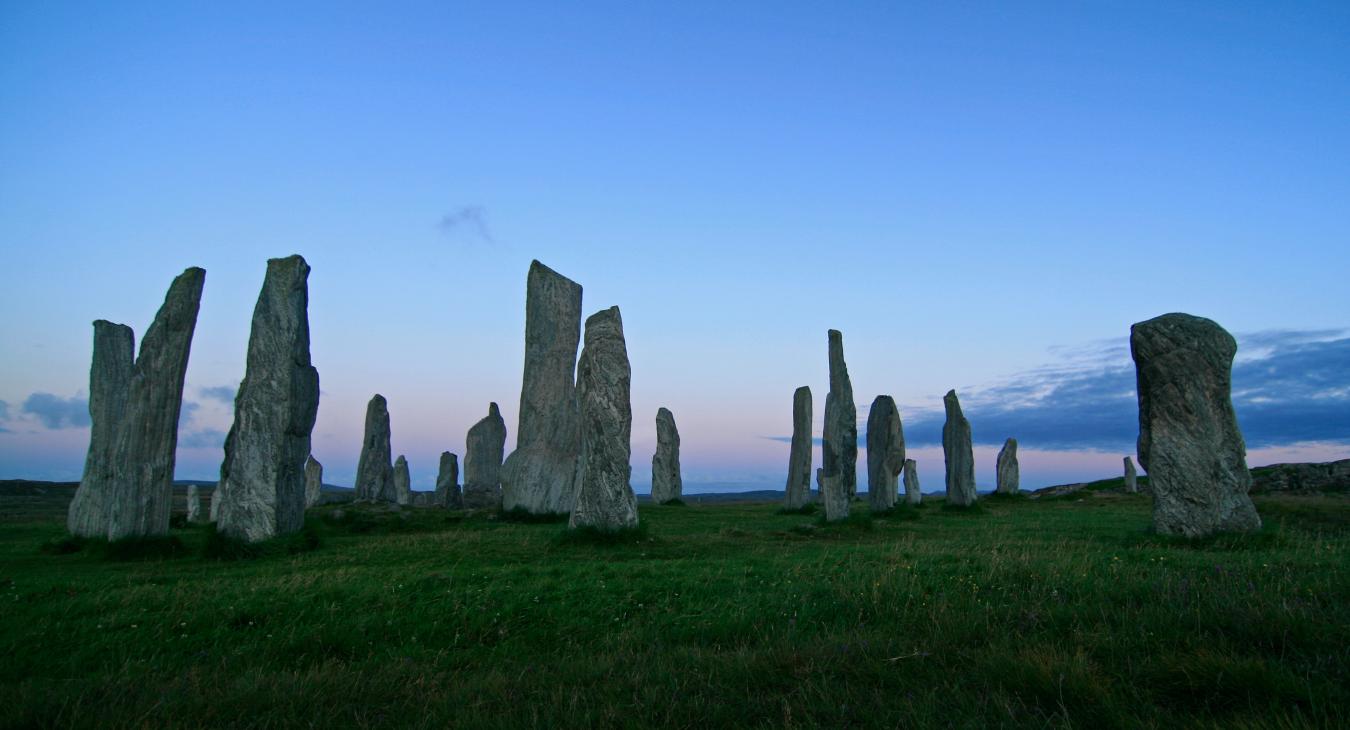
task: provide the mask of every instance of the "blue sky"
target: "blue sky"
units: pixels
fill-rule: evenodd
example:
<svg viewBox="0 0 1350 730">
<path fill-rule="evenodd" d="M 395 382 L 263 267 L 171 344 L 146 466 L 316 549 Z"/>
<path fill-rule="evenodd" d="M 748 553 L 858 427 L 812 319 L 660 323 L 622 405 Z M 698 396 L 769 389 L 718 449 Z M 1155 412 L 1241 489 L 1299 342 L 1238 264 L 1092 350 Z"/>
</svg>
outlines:
<svg viewBox="0 0 1350 730">
<path fill-rule="evenodd" d="M 941 452 L 922 445 L 942 393 L 955 386 L 966 398 L 975 433 L 1021 436 L 1024 482 L 1039 485 L 1114 473 L 1133 427 L 1118 356 L 1131 323 L 1174 310 L 1216 319 L 1281 373 L 1234 372 L 1238 388 L 1265 390 L 1243 408 L 1255 461 L 1348 456 L 1345 328 L 1350 326 L 1350 49 L 1350 6 L 1340 3 L 861 4 L 829 7 L 790 3 L 492 4 L 8 4 L 0 10 L 0 237 L 6 274 L 0 322 L 0 477 L 77 478 L 88 433 L 74 417 L 86 392 L 92 319 L 109 318 L 144 332 L 172 277 L 191 264 L 209 271 L 189 375 L 179 476 L 213 478 L 230 416 L 227 396 L 242 376 L 247 326 L 266 258 L 300 252 L 310 261 L 313 353 L 324 387 L 313 449 L 335 483 L 351 479 L 366 401 L 376 391 L 389 397 L 396 453 L 407 453 L 416 485 L 429 489 L 440 450 L 462 451 L 464 431 L 497 400 L 513 432 L 519 391 L 525 270 L 535 257 L 584 285 L 584 312 L 621 306 L 634 370 L 634 483 L 646 482 L 657 406 L 670 406 L 680 426 L 690 483 L 781 486 L 794 387 L 812 385 L 819 425 L 826 382 L 825 329 L 841 328 L 858 401 L 895 395 L 928 485 L 940 484 Z M 992 452 L 977 454 L 980 482 L 992 481 Z M 1317 356 L 1329 382 L 1309 380 L 1305 359 Z M 1041 382 L 1035 403 L 1009 383 Z"/>
</svg>

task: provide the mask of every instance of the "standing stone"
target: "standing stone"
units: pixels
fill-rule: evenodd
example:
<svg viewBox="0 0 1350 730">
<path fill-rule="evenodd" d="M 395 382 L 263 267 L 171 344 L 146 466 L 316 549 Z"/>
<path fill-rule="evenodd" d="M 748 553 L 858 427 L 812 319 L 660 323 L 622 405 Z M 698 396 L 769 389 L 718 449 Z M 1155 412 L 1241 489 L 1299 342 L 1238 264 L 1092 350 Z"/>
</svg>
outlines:
<svg viewBox="0 0 1350 730">
<path fill-rule="evenodd" d="M 439 470 L 436 485 L 434 502 L 436 506 L 448 509 L 462 509 L 462 496 L 458 482 L 458 463 L 456 454 L 448 452 L 443 452 L 440 457 Z"/>
<path fill-rule="evenodd" d="M 1131 494 L 1138 493 L 1137 478 L 1137 474 L 1135 466 L 1130 456 L 1125 456 L 1123 460 L 1124 468 L 1124 487 L 1126 492 Z"/>
<path fill-rule="evenodd" d="M 891 396 L 881 395 L 875 398 L 869 410 L 866 440 L 867 445 L 869 484 L 869 504 L 872 512 L 883 512 L 894 508 L 898 495 L 898 477 L 906 460 L 902 423 L 895 402 Z"/>
<path fill-rule="evenodd" d="M 394 463 L 393 480 L 396 503 L 401 506 L 410 506 L 414 503 L 410 485 L 410 479 L 409 468 L 405 457 L 401 454 Z"/>
<path fill-rule="evenodd" d="M 1019 467 L 1017 453 L 1017 440 L 1009 437 L 998 454 L 996 461 L 996 493 L 1011 496 L 1019 493 L 1020 482 Z"/>
<path fill-rule="evenodd" d="M 507 431 L 497 405 L 494 401 L 490 406 L 488 415 L 471 427 L 467 434 L 464 464 L 464 478 L 463 501 L 465 508 L 476 509 L 480 508 L 497 509 L 501 507 L 500 473 Z"/>
<path fill-rule="evenodd" d="M 310 453 L 311 435 L 319 403 L 319 375 L 311 363 L 307 279 L 311 269 L 302 256 L 269 259 L 263 285 L 254 310 L 244 378 L 235 399 L 234 422 L 226 438 L 220 481 L 222 492 L 218 528 L 225 536 L 255 542 L 298 531 L 303 527 L 306 496 L 304 465 Z"/>
<path fill-rule="evenodd" d="M 355 481 L 355 498 L 359 501 L 396 502 L 393 478 L 390 419 L 386 398 L 376 393 L 369 402 L 365 421 L 363 445 L 359 459 Z"/>
<path fill-rule="evenodd" d="M 843 354 L 842 335 L 838 330 L 828 330 L 830 389 L 826 399 L 823 439 L 823 459 L 824 477 L 822 492 L 827 521 L 839 520 L 848 517 L 849 501 L 856 495 L 857 419 L 851 384 Z"/>
<path fill-rule="evenodd" d="M 916 462 L 912 459 L 906 459 L 903 468 L 903 480 L 907 501 L 910 505 L 917 506 L 922 503 L 922 494 L 919 481 Z"/>
<path fill-rule="evenodd" d="M 89 410 L 91 418 L 91 435 L 83 475 L 68 512 L 68 529 L 73 535 L 81 537 L 106 537 L 108 530 L 108 501 L 112 491 L 118 464 L 117 435 L 123 426 L 129 385 L 135 372 L 134 353 L 134 333 L 130 327 L 98 319 L 94 324 L 94 339 L 90 378 Z"/>
<path fill-rule="evenodd" d="M 575 498 L 576 460 L 581 446 L 574 378 L 581 324 L 582 287 L 534 260 L 527 276 L 525 356 L 516 448 L 501 467 L 502 508 L 508 511 L 519 508 L 534 514 L 565 514 L 571 511 Z"/>
<path fill-rule="evenodd" d="M 211 496 L 209 500 L 209 521 L 213 523 L 218 522 L 221 497 L 221 491 L 219 481 L 212 489 Z"/>
<path fill-rule="evenodd" d="M 811 426 L 812 422 L 812 395 L 809 386 L 801 386 L 795 390 L 793 400 L 793 429 L 789 461 L 789 471 L 785 491 L 785 509 L 796 510 L 803 508 L 811 501 L 811 492 L 810 485 L 812 462 Z"/>
<path fill-rule="evenodd" d="M 824 490 L 824 471 L 823 467 L 817 467 L 815 472 L 816 480 L 816 489 L 819 497 L 823 500 Z"/>
<path fill-rule="evenodd" d="M 974 504 L 977 498 L 974 470 L 974 464 L 971 429 L 968 421 L 963 414 L 955 391 L 951 390 L 944 397 L 946 420 L 943 430 L 943 446 L 946 471 L 946 490 L 947 504 L 964 507 Z"/>
<path fill-rule="evenodd" d="M 124 416 L 115 438 L 113 463 L 114 475 L 106 506 L 108 540 L 168 534 L 172 504 L 172 488 L 183 387 L 205 276 L 204 269 L 194 267 L 186 270 L 173 281 L 163 304 L 142 340 L 132 376 L 128 382 Z"/>
<path fill-rule="evenodd" d="M 311 455 L 307 458 L 304 469 L 305 489 L 305 508 L 315 507 L 321 501 L 323 470 L 322 464 Z"/>
<path fill-rule="evenodd" d="M 1237 348 L 1235 339 L 1214 321 L 1176 312 L 1133 325 L 1131 329 L 1131 351 L 1136 366 L 1140 429 L 1138 440 L 1138 459 L 1149 475 L 1153 501 L 1153 528 L 1161 534 L 1200 538 L 1220 531 L 1256 531 L 1262 523 L 1248 495 L 1251 479 L 1245 459 L 1245 445 L 1231 401 L 1231 366 Z"/>
<path fill-rule="evenodd" d="M 679 458 L 680 438 L 673 415 L 668 409 L 660 407 L 656 416 L 657 433 L 657 445 L 652 462 L 652 501 L 658 505 L 682 498 L 682 481 Z"/>
<path fill-rule="evenodd" d="M 580 406 L 582 441 L 576 502 L 569 520 L 569 528 L 593 528 L 609 531 L 638 527 L 637 500 L 631 488 L 631 405 L 630 398 L 631 374 L 619 308 L 613 307 L 591 315 L 586 321 L 584 346 L 578 366 L 578 395 Z"/>
<path fill-rule="evenodd" d="M 187 487 L 186 496 L 186 520 L 190 523 L 200 522 L 202 514 L 200 493 L 196 484 L 191 484 Z"/>
</svg>

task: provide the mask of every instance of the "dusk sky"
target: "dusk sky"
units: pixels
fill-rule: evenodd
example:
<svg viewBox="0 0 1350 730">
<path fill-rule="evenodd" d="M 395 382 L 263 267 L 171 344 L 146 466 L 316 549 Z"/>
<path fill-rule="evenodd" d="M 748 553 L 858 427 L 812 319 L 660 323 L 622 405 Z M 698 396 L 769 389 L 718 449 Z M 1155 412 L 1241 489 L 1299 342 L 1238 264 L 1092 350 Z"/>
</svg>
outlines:
<svg viewBox="0 0 1350 730">
<path fill-rule="evenodd" d="M 841 329 L 862 424 L 876 394 L 895 396 L 925 492 L 942 489 L 941 394 L 956 387 L 972 423 L 980 488 L 992 488 L 995 452 L 1006 436 L 1019 438 L 1023 487 L 1116 476 L 1138 433 L 1129 325 L 1174 310 L 1212 318 L 1240 339 L 1233 394 L 1252 464 L 1350 458 L 1350 2 L 1323 3 L 888 3 L 824 4 L 766 3 L 7 3 L 0 7 L 0 342 L 0 478 L 79 479 L 88 440 L 87 390 L 94 318 L 130 324 L 139 342 L 174 276 L 190 265 L 208 270 L 185 389 L 177 477 L 215 480 L 266 258 L 301 253 L 309 262 L 312 353 L 323 388 L 312 448 L 332 484 L 351 485 L 367 400 L 378 391 L 389 399 L 395 454 L 407 454 L 415 489 L 431 489 L 440 451 L 462 454 L 466 429 L 499 402 L 513 448 L 524 350 L 525 272 L 535 258 L 584 286 L 583 314 L 620 306 L 633 370 L 633 486 L 647 492 L 657 407 L 670 407 L 679 426 L 687 491 L 783 488 L 794 388 L 812 386 L 818 438 L 827 388 L 826 330 Z"/>
</svg>

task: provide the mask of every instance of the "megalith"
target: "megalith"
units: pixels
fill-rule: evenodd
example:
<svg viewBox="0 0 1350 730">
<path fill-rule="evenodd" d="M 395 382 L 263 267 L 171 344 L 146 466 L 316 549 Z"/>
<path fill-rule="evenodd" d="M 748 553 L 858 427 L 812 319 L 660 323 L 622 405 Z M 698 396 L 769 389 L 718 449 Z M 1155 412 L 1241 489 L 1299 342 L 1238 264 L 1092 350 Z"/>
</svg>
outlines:
<svg viewBox="0 0 1350 730">
<path fill-rule="evenodd" d="M 197 484 L 191 484 L 187 487 L 186 494 L 186 501 L 185 510 L 186 520 L 190 523 L 202 522 L 202 517 L 201 498 Z"/>
<path fill-rule="evenodd" d="M 830 522 L 848 517 L 849 501 L 856 493 L 857 429 L 856 407 L 843 352 L 842 335 L 838 330 L 828 330 L 830 389 L 826 398 L 822 449 L 824 476 L 822 487 L 822 498 L 825 508 L 825 519 Z"/>
<path fill-rule="evenodd" d="M 652 461 L 652 501 L 656 504 L 661 504 L 682 498 L 682 482 L 680 464 L 680 438 L 672 412 L 666 408 L 660 407 L 656 416 L 657 434 L 657 445 Z"/>
<path fill-rule="evenodd" d="M 1019 493 L 1020 485 L 1020 479 L 1016 439 L 1008 438 L 998 454 L 996 461 L 996 494 L 1012 496 Z"/>
<path fill-rule="evenodd" d="M 974 504 L 977 498 L 971 429 L 969 422 L 963 415 L 956 392 L 952 389 L 944 397 L 946 416 L 942 437 L 945 466 L 946 499 L 948 505 L 965 507 Z"/>
<path fill-rule="evenodd" d="M 1137 472 L 1134 464 L 1130 456 L 1125 456 L 1123 460 L 1124 472 L 1124 488 L 1127 493 L 1133 494 L 1138 492 L 1137 479 Z"/>
<path fill-rule="evenodd" d="M 507 431 L 497 403 L 491 402 L 488 415 L 471 427 L 467 434 L 464 467 L 463 503 L 465 508 L 478 509 L 499 509 L 501 505 L 500 474 Z"/>
<path fill-rule="evenodd" d="M 393 479 L 395 494 L 395 503 L 401 506 L 413 506 L 413 496 L 410 486 L 410 476 L 408 464 L 405 456 L 401 455 L 395 461 L 393 473 Z"/>
<path fill-rule="evenodd" d="M 359 459 L 355 481 L 355 497 L 358 501 L 395 502 L 396 498 L 393 482 L 393 474 L 390 419 L 386 398 L 376 393 L 369 402 L 365 419 L 363 444 Z"/>
<path fill-rule="evenodd" d="M 884 512 L 895 507 L 898 495 L 898 479 L 906 460 L 902 425 L 897 406 L 891 396 L 879 395 L 874 400 L 869 410 L 866 439 L 867 449 L 869 506 L 873 512 Z"/>
<path fill-rule="evenodd" d="M 118 435 L 123 427 L 130 382 L 135 372 L 133 330 L 128 326 L 97 319 L 93 324 L 94 330 L 93 352 L 90 373 L 89 410 L 91 418 L 90 442 L 82 477 L 68 511 L 68 529 L 75 536 L 105 538 L 108 533 L 108 511 L 110 497 L 119 468 Z"/>
<path fill-rule="evenodd" d="M 434 502 L 436 506 L 448 509 L 462 509 L 462 496 L 459 485 L 459 472 L 457 455 L 447 451 L 442 453 L 440 457 L 439 468 L 436 484 Z"/>
<path fill-rule="evenodd" d="M 586 321 L 583 350 L 579 360 L 577 384 L 582 437 L 577 496 L 569 521 L 569 528 L 589 528 L 612 531 L 638 527 L 637 500 L 631 488 L 631 370 L 618 306 L 592 314 Z"/>
<path fill-rule="evenodd" d="M 812 416 L 812 395 L 809 386 L 801 386 L 794 391 L 793 402 L 793 428 L 789 458 L 789 466 L 785 492 L 785 509 L 792 510 L 801 509 L 811 502 L 812 443 L 811 438 Z"/>
<path fill-rule="evenodd" d="M 311 455 L 307 458 L 304 469 L 305 489 L 305 504 L 306 508 L 318 505 L 322 497 L 322 490 L 323 468 L 321 463 Z"/>
<path fill-rule="evenodd" d="M 907 502 L 911 505 L 918 506 L 922 501 L 922 494 L 919 481 L 916 462 L 912 459 L 906 459 L 903 468 L 903 480 Z"/>
</svg>

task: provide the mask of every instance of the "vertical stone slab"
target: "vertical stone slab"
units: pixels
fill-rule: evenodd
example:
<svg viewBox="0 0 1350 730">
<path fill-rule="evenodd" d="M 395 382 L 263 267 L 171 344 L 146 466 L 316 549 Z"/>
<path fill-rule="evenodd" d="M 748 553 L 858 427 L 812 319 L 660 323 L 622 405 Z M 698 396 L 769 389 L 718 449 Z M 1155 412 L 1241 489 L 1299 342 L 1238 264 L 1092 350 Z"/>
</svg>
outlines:
<svg viewBox="0 0 1350 730">
<path fill-rule="evenodd" d="M 869 506 L 873 512 L 883 512 L 894 508 L 898 497 L 898 477 L 906 461 L 904 440 L 901 420 L 893 397 L 881 395 L 875 398 L 869 410 L 866 440 L 867 446 L 869 484 Z"/>
<path fill-rule="evenodd" d="M 355 497 L 358 501 L 395 502 L 393 478 L 390 417 L 386 400 L 381 394 L 375 394 L 368 404 L 365 420 L 362 450 L 359 459 L 355 482 Z"/>
<path fill-rule="evenodd" d="M 202 517 L 201 498 L 197 484 L 191 484 L 187 487 L 186 494 L 186 520 L 191 523 L 202 522 Z"/>
<path fill-rule="evenodd" d="M 209 520 L 212 524 L 218 522 L 221 497 L 220 483 L 218 482 L 213 488 L 209 502 Z"/>
<path fill-rule="evenodd" d="M 903 480 L 907 502 L 911 505 L 918 506 L 922 501 L 922 494 L 915 460 L 911 459 L 906 459 L 903 468 Z"/>
<path fill-rule="evenodd" d="M 410 486 L 410 476 L 408 464 L 405 456 L 401 455 L 395 461 L 393 473 L 393 479 L 396 503 L 401 506 L 411 506 L 413 502 L 413 496 Z"/>
<path fill-rule="evenodd" d="M 856 407 L 843 352 L 842 335 L 838 330 L 828 330 L 830 389 L 826 399 L 822 454 L 823 466 L 822 499 L 824 503 L 827 521 L 839 520 L 848 517 L 848 503 L 856 493 L 857 425 Z"/>
<path fill-rule="evenodd" d="M 578 366 L 578 393 L 580 404 L 582 441 L 577 498 L 569 520 L 569 528 L 592 528 L 609 531 L 638 527 L 637 501 L 631 487 L 631 374 L 619 307 L 612 307 L 592 315 L 586 321 L 585 342 Z"/>
<path fill-rule="evenodd" d="M 1020 473 L 1017 452 L 1017 440 L 1009 437 L 998 454 L 996 461 L 996 493 L 1011 496 L 1018 494 L 1020 489 Z"/>
<path fill-rule="evenodd" d="M 307 280 L 311 269 L 302 256 L 268 259 L 264 282 L 254 310 L 246 362 L 246 372 L 235 399 L 234 421 L 225 442 L 225 458 L 221 467 L 222 500 L 219 511 L 218 530 L 231 538 L 255 542 L 298 531 L 303 527 L 306 502 L 305 463 L 310 453 L 311 435 L 319 403 L 319 375 L 311 363 Z"/>
<path fill-rule="evenodd" d="M 521 509 L 534 514 L 565 514 L 571 511 L 575 497 L 576 460 L 581 446 L 574 378 L 581 325 L 582 286 L 534 260 L 527 275 L 525 355 L 516 447 L 501 468 L 502 507 L 506 510 Z"/>
<path fill-rule="evenodd" d="M 660 407 L 656 416 L 657 433 L 657 445 L 652 462 L 652 499 L 654 503 L 661 504 L 682 498 L 682 481 L 679 457 L 680 439 L 673 415 L 668 409 Z"/>
<path fill-rule="evenodd" d="M 91 420 L 90 443 L 81 480 L 68 511 L 67 527 L 73 535 L 89 538 L 102 538 L 108 535 L 108 504 L 118 469 L 117 435 L 124 425 L 129 385 L 135 371 L 134 356 L 134 333 L 130 327 L 102 320 L 93 322 L 94 332 L 93 352 L 90 372 L 89 409 Z"/>
<path fill-rule="evenodd" d="M 1231 366 L 1237 347 L 1235 339 L 1214 321 L 1175 312 L 1131 326 L 1131 350 L 1136 367 L 1140 430 L 1138 441 L 1139 462 L 1148 472 L 1153 500 L 1153 525 L 1160 534 L 1199 538 L 1223 531 L 1256 531 L 1262 523 L 1248 495 L 1251 479 L 1245 459 L 1245 445 L 1231 401 Z"/>
<path fill-rule="evenodd" d="M 1124 488 L 1126 492 L 1131 494 L 1138 493 L 1137 478 L 1137 474 L 1135 466 L 1130 456 L 1125 456 L 1123 460 L 1124 472 Z"/>
<path fill-rule="evenodd" d="M 956 392 L 952 389 L 944 397 L 946 420 L 943 430 L 943 444 L 946 478 L 946 492 L 947 504 L 964 507 L 974 504 L 977 498 L 971 429 L 969 422 L 963 415 Z"/>
<path fill-rule="evenodd" d="M 793 428 L 789 459 L 788 475 L 785 490 L 785 509 L 792 510 L 800 509 L 811 502 L 810 487 L 813 455 L 811 439 L 812 413 L 812 395 L 809 386 L 801 386 L 794 391 L 793 402 Z"/>
<path fill-rule="evenodd" d="M 322 464 L 311 455 L 306 460 L 304 471 L 305 485 L 305 505 L 307 509 L 318 505 L 322 498 L 322 489 L 323 469 Z"/>
<path fill-rule="evenodd" d="M 466 440 L 466 452 L 464 462 L 464 479 L 463 500 L 465 509 L 498 509 L 502 506 L 500 482 L 500 474 L 507 431 L 497 404 L 493 401 L 490 405 L 488 415 L 470 428 Z"/>
<path fill-rule="evenodd" d="M 448 509 L 462 509 L 462 496 L 458 482 L 459 472 L 457 456 L 450 452 L 443 452 L 440 457 L 439 468 L 435 491 L 435 505 Z"/>
</svg>

